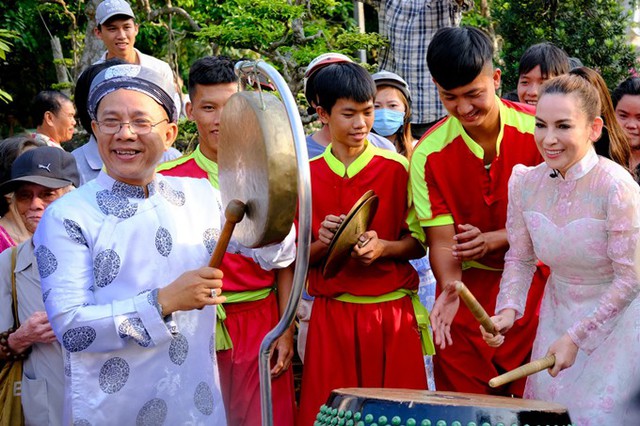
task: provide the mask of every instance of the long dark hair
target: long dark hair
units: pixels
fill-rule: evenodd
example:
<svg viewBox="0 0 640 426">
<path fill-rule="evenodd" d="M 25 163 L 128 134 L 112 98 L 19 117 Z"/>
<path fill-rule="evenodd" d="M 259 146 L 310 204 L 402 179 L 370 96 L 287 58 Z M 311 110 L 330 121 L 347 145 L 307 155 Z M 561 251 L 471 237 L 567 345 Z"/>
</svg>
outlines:
<svg viewBox="0 0 640 426">
<path fill-rule="evenodd" d="M 578 76 L 589 82 L 597 91 L 599 95 L 601 108 L 599 114 L 603 119 L 605 127 L 603 132 L 603 136 L 598 143 L 605 144 L 608 142 L 608 154 L 611 159 L 628 170 L 631 153 L 629 142 L 626 134 L 618 122 L 615 116 L 615 111 L 609 91 L 603 78 L 597 72 L 590 68 L 586 67 L 579 67 L 570 71 L 570 74 Z"/>
</svg>

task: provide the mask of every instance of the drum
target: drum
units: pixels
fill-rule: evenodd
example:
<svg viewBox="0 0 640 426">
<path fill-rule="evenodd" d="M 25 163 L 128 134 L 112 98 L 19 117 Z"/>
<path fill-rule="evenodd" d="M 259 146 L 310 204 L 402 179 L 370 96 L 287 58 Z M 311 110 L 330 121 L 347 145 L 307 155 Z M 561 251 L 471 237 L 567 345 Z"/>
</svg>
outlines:
<svg viewBox="0 0 640 426">
<path fill-rule="evenodd" d="M 326 404 L 321 407 L 314 425 L 377 426 L 513 426 L 537 425 L 570 426 L 571 421 L 566 408 L 557 404 L 540 401 L 493 396 L 450 392 L 439 392 L 401 389 L 353 388 L 333 390 Z"/>
</svg>

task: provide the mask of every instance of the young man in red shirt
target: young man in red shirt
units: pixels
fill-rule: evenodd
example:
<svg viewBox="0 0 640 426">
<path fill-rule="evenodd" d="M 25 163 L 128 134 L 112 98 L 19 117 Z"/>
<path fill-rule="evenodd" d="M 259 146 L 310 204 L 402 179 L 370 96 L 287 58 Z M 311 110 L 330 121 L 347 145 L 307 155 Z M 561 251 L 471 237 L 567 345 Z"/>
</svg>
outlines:
<svg viewBox="0 0 640 426">
<path fill-rule="evenodd" d="M 537 323 L 537 306 L 542 294 L 544 282 L 533 282 L 527 312 L 519 324 L 519 337 L 496 350 L 483 345 L 477 322 L 466 307 L 459 309 L 459 299 L 451 283 L 462 280 L 487 311 L 493 313 L 508 243 L 505 229 L 508 183 L 512 168 L 515 164 L 536 165 L 542 161 L 533 137 L 535 120 L 533 107 L 502 100 L 496 96 L 501 72 L 492 65 L 493 48 L 490 39 L 480 30 L 468 27 L 440 29 L 429 46 L 427 61 L 442 101 L 449 114 L 425 134 L 414 151 L 411 162 L 411 182 L 418 218 L 426 234 L 432 269 L 439 285 L 438 297 L 431 314 L 435 343 L 439 348 L 434 359 L 434 371 L 437 390 L 522 395 L 524 380 L 502 389 L 492 390 L 487 383 L 490 378 L 528 361 Z"/>
<path fill-rule="evenodd" d="M 426 389 L 427 385 L 423 359 L 423 349 L 431 353 L 432 346 L 426 323 L 426 312 L 417 299 L 418 276 L 408 260 L 424 256 L 425 249 L 420 242 L 423 238 L 408 192 L 408 162 L 402 155 L 372 146 L 367 138 L 373 124 L 376 86 L 368 72 L 359 65 L 352 63 L 335 63 L 327 66 L 318 72 L 314 82 L 317 95 L 317 110 L 320 120 L 329 127 L 331 142 L 322 155 L 310 160 L 312 191 L 312 239 L 308 280 L 308 293 L 315 298 L 310 320 L 303 375 L 300 414 L 301 426 L 311 426 L 322 404 L 326 402 L 331 390 L 342 387 L 380 387 Z M 367 190 L 373 190 L 379 198 L 379 205 L 368 231 L 359 236 L 362 242 L 369 240 L 363 247 L 354 246 L 349 260 L 335 276 L 324 279 L 322 272 L 329 245 L 343 217 Z M 418 324 L 416 316 L 422 316 L 424 323 Z M 421 344 L 421 326 L 425 333 Z"/>
<path fill-rule="evenodd" d="M 264 337 L 277 323 L 284 310 L 289 297 L 293 278 L 293 269 L 290 265 L 295 257 L 295 235 L 293 231 L 282 244 L 242 253 L 226 253 L 220 268 L 224 273 L 223 290 L 228 301 L 224 304 L 226 319 L 218 317 L 219 323 L 223 322 L 229 334 L 232 346 L 217 347 L 218 364 L 220 375 L 221 388 L 229 424 L 250 426 L 261 423 L 261 414 L 258 363 L 259 347 Z M 189 77 L 189 89 L 190 101 L 186 106 L 186 113 L 197 125 L 199 140 L 198 146 L 193 153 L 162 165 L 158 169 L 160 173 L 173 176 L 186 176 L 208 179 L 214 188 L 219 188 L 217 159 L 220 118 L 225 105 L 231 96 L 238 91 L 238 78 L 235 73 L 233 60 L 222 56 L 209 56 L 197 60 L 191 67 Z M 293 329 L 289 329 L 276 343 L 276 360 L 272 369 L 273 408 L 274 424 L 286 426 L 293 426 L 295 417 L 293 378 L 290 367 L 293 354 Z"/>
</svg>

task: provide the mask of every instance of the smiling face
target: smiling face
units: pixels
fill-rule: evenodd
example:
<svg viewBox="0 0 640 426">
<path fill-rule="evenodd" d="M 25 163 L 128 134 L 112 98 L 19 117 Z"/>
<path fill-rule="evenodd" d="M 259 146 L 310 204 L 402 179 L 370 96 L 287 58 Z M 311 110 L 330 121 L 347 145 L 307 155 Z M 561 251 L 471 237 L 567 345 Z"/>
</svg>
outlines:
<svg viewBox="0 0 640 426">
<path fill-rule="evenodd" d="M 624 95 L 619 101 L 615 109 L 616 118 L 628 137 L 630 145 L 632 149 L 640 150 L 640 95 Z"/>
<path fill-rule="evenodd" d="M 203 154 L 212 161 L 217 161 L 217 157 L 219 138 L 220 117 L 225 106 L 230 97 L 238 91 L 238 83 L 225 83 L 210 85 L 197 84 L 195 90 L 194 95 L 186 106 L 186 112 L 189 119 L 195 121 L 197 126 L 199 138 L 200 148 Z"/>
<path fill-rule="evenodd" d="M 602 119 L 598 116 L 591 122 L 582 108 L 581 101 L 575 94 L 565 94 L 554 93 L 543 95 L 538 103 L 536 113 L 536 127 L 534 136 L 539 150 L 548 166 L 559 171 L 564 177 L 569 168 L 581 160 L 601 134 L 603 123 Z"/>
<path fill-rule="evenodd" d="M 538 101 L 538 90 L 543 83 L 554 76 L 553 75 L 543 76 L 539 65 L 537 65 L 527 73 L 521 74 L 518 81 L 517 90 L 518 97 L 520 102 L 529 104 L 535 106 Z"/>
<path fill-rule="evenodd" d="M 38 184 L 25 182 L 21 184 L 14 193 L 14 198 L 18 212 L 26 228 L 30 233 L 34 233 L 45 210 L 49 204 L 61 196 L 67 191 L 63 188 L 57 189 L 51 189 Z"/>
<path fill-rule="evenodd" d="M 496 91 L 500 84 L 500 77 L 501 73 L 499 69 L 493 70 L 489 64 L 473 81 L 465 85 L 450 90 L 446 90 L 436 83 L 441 100 L 450 115 L 458 119 L 467 132 L 471 134 L 482 128 L 487 128 L 497 123 L 499 119 L 499 107 L 496 101 L 495 96 Z"/>
<path fill-rule="evenodd" d="M 108 175 L 117 180 L 133 185 L 144 186 L 153 180 L 155 168 L 163 153 L 171 146 L 177 135 L 177 124 L 168 122 L 167 112 L 150 97 L 138 91 L 119 89 L 103 97 L 97 109 L 97 121 L 113 120 L 126 123 L 138 121 L 156 124 L 148 134 L 140 135 L 133 133 L 128 125 L 122 125 L 117 133 L 113 135 L 103 133 L 96 121 L 92 121 L 92 127 L 98 143 L 99 151 Z"/>
<path fill-rule="evenodd" d="M 322 107 L 317 107 L 318 114 L 323 124 L 328 124 L 330 132 L 332 144 L 336 145 L 340 145 L 346 148 L 361 148 L 373 125 L 374 117 L 374 104 L 373 99 L 363 103 L 344 98 L 339 98 L 332 108 L 330 113 Z"/>
<path fill-rule="evenodd" d="M 98 38 L 102 40 L 108 52 L 107 58 L 117 57 L 130 62 L 131 55 L 135 56 L 134 47 L 136 37 L 138 33 L 138 26 L 132 18 L 126 19 L 116 19 L 108 21 L 99 28 L 95 28 L 94 32 Z"/>
</svg>

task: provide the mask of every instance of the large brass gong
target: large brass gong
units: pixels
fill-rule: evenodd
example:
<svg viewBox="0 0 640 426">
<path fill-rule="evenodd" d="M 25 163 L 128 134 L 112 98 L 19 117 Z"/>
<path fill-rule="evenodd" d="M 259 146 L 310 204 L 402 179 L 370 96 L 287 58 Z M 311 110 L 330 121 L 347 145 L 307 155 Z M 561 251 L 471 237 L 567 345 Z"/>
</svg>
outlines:
<svg viewBox="0 0 640 426">
<path fill-rule="evenodd" d="M 296 211 L 297 195 L 297 167 L 293 136 L 284 105 L 277 97 L 269 93 L 257 91 L 243 91 L 235 94 L 228 100 L 221 117 L 218 153 L 219 179 L 223 205 L 227 205 L 231 200 L 236 199 L 246 204 L 245 218 L 237 224 L 233 235 L 236 240 L 245 246 L 255 248 L 283 240 L 290 231 Z"/>
</svg>

